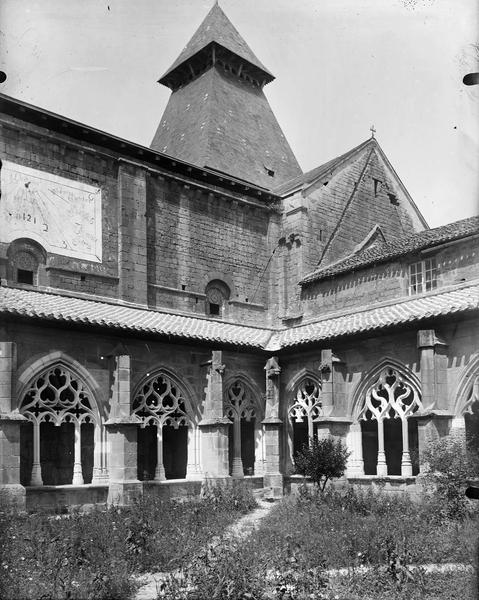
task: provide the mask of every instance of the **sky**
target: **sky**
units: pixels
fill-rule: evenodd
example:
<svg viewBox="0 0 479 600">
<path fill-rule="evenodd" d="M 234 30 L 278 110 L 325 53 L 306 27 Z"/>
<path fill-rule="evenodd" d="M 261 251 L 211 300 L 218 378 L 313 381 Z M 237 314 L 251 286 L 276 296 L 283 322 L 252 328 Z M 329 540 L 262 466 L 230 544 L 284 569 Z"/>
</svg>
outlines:
<svg viewBox="0 0 479 600">
<path fill-rule="evenodd" d="M 354 147 L 371 136 L 370 127 L 374 125 L 378 141 L 431 228 L 479 213 L 479 86 L 464 87 L 462 79 L 466 73 L 479 70 L 477 44 L 479 40 L 479 3 L 475 0 L 221 0 L 219 4 L 262 63 L 277 77 L 264 89 L 273 110 L 303 170 L 309 170 Z M 212 6 L 214 0 L 0 0 L 0 67 L 7 75 L 0 92 L 149 147 L 171 92 L 156 81 L 170 67 Z"/>
</svg>

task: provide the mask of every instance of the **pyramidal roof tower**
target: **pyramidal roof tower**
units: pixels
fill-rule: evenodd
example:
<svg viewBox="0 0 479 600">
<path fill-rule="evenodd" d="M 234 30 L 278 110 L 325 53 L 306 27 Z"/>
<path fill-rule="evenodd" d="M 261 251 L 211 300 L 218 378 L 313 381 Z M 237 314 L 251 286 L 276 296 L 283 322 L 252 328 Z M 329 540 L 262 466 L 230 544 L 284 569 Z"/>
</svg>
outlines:
<svg viewBox="0 0 479 600">
<path fill-rule="evenodd" d="M 264 86 L 275 78 L 261 63 L 231 23 L 216 2 L 178 58 L 158 82 L 172 89 L 172 93 L 151 145 L 153 149 L 199 166 L 215 170 L 264 188 L 272 189 L 301 174 L 301 169 L 275 117 L 263 92 Z"/>
</svg>

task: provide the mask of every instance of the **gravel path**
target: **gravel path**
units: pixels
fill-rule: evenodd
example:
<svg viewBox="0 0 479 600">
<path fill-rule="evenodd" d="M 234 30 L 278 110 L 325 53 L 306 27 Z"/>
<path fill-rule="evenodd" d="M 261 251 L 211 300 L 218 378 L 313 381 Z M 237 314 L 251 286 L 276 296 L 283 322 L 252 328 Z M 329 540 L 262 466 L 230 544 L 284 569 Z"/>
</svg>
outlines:
<svg viewBox="0 0 479 600">
<path fill-rule="evenodd" d="M 274 503 L 265 501 L 261 499 L 257 499 L 258 508 L 245 515 L 226 529 L 222 537 L 230 539 L 236 538 L 241 540 L 246 537 L 257 527 L 259 523 L 270 511 Z M 134 597 L 134 600 L 156 600 L 161 583 L 167 578 L 169 574 L 164 572 L 158 572 L 156 573 L 145 573 L 139 576 L 135 577 L 136 582 L 141 584 Z"/>
</svg>

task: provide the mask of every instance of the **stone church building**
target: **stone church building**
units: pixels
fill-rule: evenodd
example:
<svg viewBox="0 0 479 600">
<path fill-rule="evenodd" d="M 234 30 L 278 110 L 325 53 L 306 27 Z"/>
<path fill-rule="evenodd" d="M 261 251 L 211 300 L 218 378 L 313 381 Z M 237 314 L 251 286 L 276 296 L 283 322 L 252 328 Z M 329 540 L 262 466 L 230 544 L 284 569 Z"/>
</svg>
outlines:
<svg viewBox="0 0 479 600">
<path fill-rule="evenodd" d="M 308 173 L 303 173 L 270 107 L 264 89 L 275 78 L 256 56 L 216 4 L 179 56 L 158 82 L 172 91 L 150 147 L 144 147 L 4 95 L 0 96 L 0 500 L 20 506 L 62 506 L 103 502 L 124 503 L 141 494 L 195 493 L 205 478 L 244 478 L 278 496 L 295 483 L 293 454 L 312 436 L 337 436 L 351 451 L 346 475 L 349 482 L 368 483 L 380 477 L 391 489 L 406 489 L 421 470 L 421 449 L 434 436 L 464 435 L 476 427 L 479 392 L 478 310 L 479 306 L 479 217 L 430 229 L 374 136 Z"/>
</svg>

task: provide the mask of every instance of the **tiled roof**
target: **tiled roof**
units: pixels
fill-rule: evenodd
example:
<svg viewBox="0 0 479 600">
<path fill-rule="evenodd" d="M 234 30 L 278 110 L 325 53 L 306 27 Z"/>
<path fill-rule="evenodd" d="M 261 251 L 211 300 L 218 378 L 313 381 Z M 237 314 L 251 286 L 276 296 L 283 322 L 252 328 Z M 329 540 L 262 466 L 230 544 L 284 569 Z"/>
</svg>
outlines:
<svg viewBox="0 0 479 600">
<path fill-rule="evenodd" d="M 479 310 L 479 283 L 448 291 L 411 298 L 379 307 L 362 310 L 356 310 L 349 314 L 326 318 L 318 321 L 284 330 L 275 334 L 267 346 L 266 350 L 274 351 L 307 343 L 318 342 L 348 335 L 378 331 L 389 327 L 405 325 L 424 320 L 472 310 Z"/>
<path fill-rule="evenodd" d="M 479 283 L 463 285 L 452 290 L 441 291 L 363 310 L 357 309 L 353 313 L 327 317 L 320 320 L 288 329 L 277 330 L 233 324 L 205 318 L 181 315 L 134 307 L 17 288 L 0 287 L 0 313 L 42 320 L 98 326 L 143 334 L 152 334 L 182 340 L 192 340 L 206 343 L 225 344 L 273 352 L 307 343 L 319 342 L 345 336 L 377 331 L 390 327 L 410 324 L 423 320 L 470 311 L 479 311 Z"/>
<path fill-rule="evenodd" d="M 26 317 L 69 323 L 94 325 L 147 334 L 202 341 L 210 343 L 230 344 L 247 347 L 264 347 L 271 334 L 270 330 L 227 323 L 209 319 L 168 313 L 152 310 L 55 294 L 15 288 L 0 287 L 0 312 Z"/>
<path fill-rule="evenodd" d="M 160 81 L 182 64 L 210 43 L 215 42 L 247 61 L 261 70 L 268 75 L 270 80 L 274 78 L 269 71 L 258 59 L 221 9 L 218 4 L 215 4 L 191 38 L 174 63 L 162 77 Z"/>
<path fill-rule="evenodd" d="M 279 195 L 285 195 L 304 185 L 311 183 L 322 176 L 331 172 L 349 158 L 370 144 L 378 144 L 374 138 L 370 138 L 343 154 L 305 173 L 287 181 L 287 182 L 275 188 L 274 191 Z"/>
<path fill-rule="evenodd" d="M 303 278 L 299 285 L 303 286 L 313 282 L 353 270 L 361 269 L 376 264 L 396 259 L 404 255 L 479 233 L 479 217 L 471 217 L 466 219 L 417 233 L 392 241 L 379 244 L 353 254 L 335 263 L 317 270 Z"/>
</svg>

